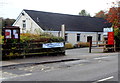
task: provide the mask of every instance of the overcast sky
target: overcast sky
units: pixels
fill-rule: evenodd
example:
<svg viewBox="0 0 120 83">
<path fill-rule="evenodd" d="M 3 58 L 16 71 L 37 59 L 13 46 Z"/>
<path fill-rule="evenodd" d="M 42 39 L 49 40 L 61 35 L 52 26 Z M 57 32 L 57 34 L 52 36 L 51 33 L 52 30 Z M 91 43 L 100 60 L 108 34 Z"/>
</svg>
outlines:
<svg viewBox="0 0 120 83">
<path fill-rule="evenodd" d="M 83 9 L 84 9 L 93 16 L 95 15 L 95 13 L 99 12 L 101 10 L 107 10 L 111 5 L 111 3 L 117 1 L 115 0 L 0 0 L 0 17 L 8 18 L 12 18 L 16 19 L 23 9 L 35 10 L 42 11 L 51 12 L 60 13 L 67 14 L 78 15 L 79 12 Z"/>
</svg>

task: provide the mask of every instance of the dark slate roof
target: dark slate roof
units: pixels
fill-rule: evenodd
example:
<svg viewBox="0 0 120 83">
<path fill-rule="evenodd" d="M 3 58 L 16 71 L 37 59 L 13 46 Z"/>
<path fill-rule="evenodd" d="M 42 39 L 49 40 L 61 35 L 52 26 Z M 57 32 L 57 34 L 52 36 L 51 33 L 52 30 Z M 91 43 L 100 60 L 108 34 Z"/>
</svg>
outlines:
<svg viewBox="0 0 120 83">
<path fill-rule="evenodd" d="M 91 17 L 85 16 L 71 15 L 65 14 L 53 13 L 40 11 L 30 10 L 24 10 L 39 26 L 40 26 L 40 28 L 41 26 L 43 30 L 59 31 L 60 31 L 62 23 L 63 24 L 65 24 L 66 30 L 67 31 L 76 31 L 91 32 L 102 32 L 103 30 L 103 28 L 108 27 L 112 26 L 111 25 L 107 23 L 104 23 L 107 21 L 101 18 Z"/>
</svg>

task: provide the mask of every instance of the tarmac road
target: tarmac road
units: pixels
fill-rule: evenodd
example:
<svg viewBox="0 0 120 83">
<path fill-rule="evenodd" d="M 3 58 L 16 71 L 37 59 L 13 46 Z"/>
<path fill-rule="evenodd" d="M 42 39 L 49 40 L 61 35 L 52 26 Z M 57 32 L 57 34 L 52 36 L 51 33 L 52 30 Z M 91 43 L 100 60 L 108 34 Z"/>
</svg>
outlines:
<svg viewBox="0 0 120 83">
<path fill-rule="evenodd" d="M 10 69 L 9 67 L 3 68 L 3 79 L 1 80 L 8 81 L 90 81 L 87 83 L 97 83 L 103 81 L 112 81 L 111 83 L 115 83 L 113 81 L 118 81 L 118 55 L 112 55 L 110 56 L 94 57 L 80 60 L 70 61 L 61 62 L 55 63 L 44 64 L 36 65 L 27 66 L 27 65 L 23 67 L 24 66 L 11 67 Z"/>
</svg>

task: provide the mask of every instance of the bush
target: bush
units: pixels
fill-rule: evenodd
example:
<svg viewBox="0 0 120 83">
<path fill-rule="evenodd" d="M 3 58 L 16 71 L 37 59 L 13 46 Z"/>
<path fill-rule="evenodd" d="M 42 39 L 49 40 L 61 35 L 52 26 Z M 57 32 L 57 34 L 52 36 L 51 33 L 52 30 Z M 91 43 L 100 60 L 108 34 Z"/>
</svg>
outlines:
<svg viewBox="0 0 120 83">
<path fill-rule="evenodd" d="M 89 47 L 89 42 L 80 42 L 76 45 L 78 45 L 78 47 Z"/>
<path fill-rule="evenodd" d="M 71 43 L 66 43 L 65 46 L 66 49 L 70 49 L 74 47 L 73 46 Z"/>
<path fill-rule="evenodd" d="M 114 31 L 115 40 L 116 44 L 116 47 L 120 47 L 120 29 L 118 28 L 117 27 Z M 120 51 L 120 48 L 116 48 L 117 51 Z"/>
<path fill-rule="evenodd" d="M 42 42 L 46 43 L 47 42 L 63 42 L 64 41 L 63 38 L 59 37 L 55 37 L 55 36 L 48 34 L 50 35 L 46 34 L 39 34 L 41 35 L 37 34 L 23 33 L 25 34 L 21 34 L 20 36 L 20 40 L 21 44 L 23 42 Z"/>
<path fill-rule="evenodd" d="M 3 42 L 4 36 L 0 35 L 0 44 L 3 44 L 4 40 Z"/>
</svg>

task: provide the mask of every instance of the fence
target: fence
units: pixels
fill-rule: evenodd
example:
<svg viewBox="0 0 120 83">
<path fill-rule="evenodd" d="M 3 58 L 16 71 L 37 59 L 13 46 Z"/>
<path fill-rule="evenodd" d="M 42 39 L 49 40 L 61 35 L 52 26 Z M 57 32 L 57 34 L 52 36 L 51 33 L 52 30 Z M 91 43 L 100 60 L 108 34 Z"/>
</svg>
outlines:
<svg viewBox="0 0 120 83">
<path fill-rule="evenodd" d="M 107 40 L 104 41 L 92 41 L 92 43 L 90 43 L 91 45 L 89 46 L 89 53 L 91 53 L 91 49 L 103 49 L 103 52 L 110 52 L 110 51 L 114 51 L 115 52 L 117 51 L 120 50 L 120 47 L 118 47 L 116 46 L 116 43 L 114 43 L 114 45 L 109 45 L 107 44 Z M 115 42 L 115 41 L 114 41 Z M 92 44 L 93 43 L 93 44 Z"/>
<path fill-rule="evenodd" d="M 43 48 L 43 43 L 35 42 L 33 43 L 13 43 L 3 44 L 2 47 L 2 55 L 3 59 L 5 57 L 9 57 L 24 56 L 37 55 L 44 54 L 48 55 L 49 54 L 65 54 L 65 48 L 63 47 L 47 48 Z"/>
</svg>

